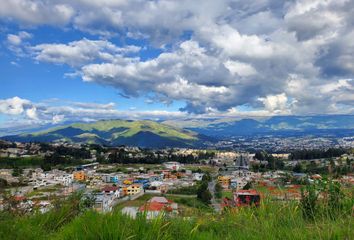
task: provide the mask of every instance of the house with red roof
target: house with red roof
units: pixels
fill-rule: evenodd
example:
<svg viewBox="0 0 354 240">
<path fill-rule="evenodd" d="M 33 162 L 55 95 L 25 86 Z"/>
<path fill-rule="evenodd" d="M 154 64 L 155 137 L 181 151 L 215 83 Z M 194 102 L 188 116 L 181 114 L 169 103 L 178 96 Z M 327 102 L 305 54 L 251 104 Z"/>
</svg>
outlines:
<svg viewBox="0 0 354 240">
<path fill-rule="evenodd" d="M 173 202 L 174 201 L 169 200 L 164 197 L 153 197 L 143 205 L 139 208 L 139 212 L 143 214 L 145 214 L 147 219 L 151 219 L 155 218 L 159 216 L 172 216 L 176 214 L 178 214 L 178 204 Z"/>
</svg>

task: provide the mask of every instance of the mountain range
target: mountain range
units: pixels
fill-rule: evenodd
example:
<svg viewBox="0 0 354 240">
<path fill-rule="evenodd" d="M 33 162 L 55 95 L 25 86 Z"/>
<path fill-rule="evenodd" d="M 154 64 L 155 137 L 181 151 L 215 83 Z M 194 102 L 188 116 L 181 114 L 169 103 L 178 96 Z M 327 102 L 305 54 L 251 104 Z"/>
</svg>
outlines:
<svg viewBox="0 0 354 240">
<path fill-rule="evenodd" d="M 206 138 L 203 136 L 190 130 L 186 130 L 149 120 L 140 120 L 136 121 L 130 120 L 103 120 L 92 123 L 77 123 L 48 129 L 48 130 L 31 133 L 2 137 L 3 140 L 26 142 L 32 141 L 41 142 L 47 142 L 64 141 L 80 143 L 94 143 L 113 146 L 124 145 L 152 148 L 169 147 L 189 147 L 201 145 Z"/>
<path fill-rule="evenodd" d="M 241 119 L 230 118 L 228 119 L 213 118 L 203 119 L 180 119 L 164 121 L 138 120 L 103 120 L 91 123 L 75 123 L 34 132 L 2 137 L 3 140 L 28 142 L 31 141 L 43 142 L 64 141 L 80 143 L 94 143 L 112 146 L 125 145 L 152 148 L 175 147 L 200 147 L 204 146 L 206 142 L 212 142 L 218 139 L 223 139 L 235 136 L 246 136 L 250 137 L 255 136 L 269 135 L 286 137 L 291 136 L 302 136 L 306 135 L 321 136 L 332 136 L 336 137 L 349 136 L 354 136 L 354 115 L 326 115 L 322 116 L 277 116 L 265 118 Z"/>
<path fill-rule="evenodd" d="M 185 129 L 188 129 L 205 135 L 217 137 L 243 136 L 262 135 L 294 136 L 309 135 L 321 136 L 326 135 L 341 136 L 354 135 L 354 115 L 324 115 L 322 116 L 276 116 L 267 118 L 249 119 L 241 119 L 237 120 L 233 119 L 225 119 L 222 121 L 218 119 L 197 120 L 187 119 L 183 121 L 174 122 L 172 121 L 166 121 L 165 124 L 175 125 Z"/>
</svg>

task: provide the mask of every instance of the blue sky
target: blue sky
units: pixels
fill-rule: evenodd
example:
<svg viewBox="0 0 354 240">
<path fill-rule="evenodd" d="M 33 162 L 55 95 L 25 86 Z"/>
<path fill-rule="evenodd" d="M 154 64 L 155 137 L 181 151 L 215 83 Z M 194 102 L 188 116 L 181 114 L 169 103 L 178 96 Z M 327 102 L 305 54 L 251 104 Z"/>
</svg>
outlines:
<svg viewBox="0 0 354 240">
<path fill-rule="evenodd" d="M 183 118 L 234 117 L 238 118 L 283 115 L 351 114 L 354 110 L 354 52 L 353 1 L 290 0 L 286 1 L 257 0 L 253 1 L 244 0 L 196 1 L 159 0 L 155 1 L 139 0 L 82 0 L 73 2 L 65 0 L 50 1 L 40 0 L 3 0 L 0 9 L 0 84 L 0 134 L 36 127 L 60 124 L 70 121 L 94 121 L 99 119 L 126 118 L 132 119 L 147 118 L 157 120 Z"/>
<path fill-rule="evenodd" d="M 4 99 L 18 96 L 35 102 L 39 102 L 54 98 L 70 101 L 81 102 L 90 102 L 101 103 L 114 102 L 123 110 L 134 108 L 142 110 L 154 110 L 163 109 L 175 111 L 183 106 L 183 101 L 176 101 L 171 104 L 167 105 L 160 102 L 152 102 L 146 103 L 145 97 L 131 97 L 121 96 L 120 91 L 121 90 L 94 83 L 84 83 L 79 76 L 69 77 L 65 73 L 72 73 L 73 69 L 63 64 L 51 64 L 43 62 L 39 62 L 29 58 L 23 57 L 19 57 L 6 47 L 7 34 L 2 34 L 1 42 L 3 43 L 1 49 L 2 57 L 0 60 L 2 72 L 2 89 L 0 97 Z M 98 36 L 92 35 L 71 29 L 63 31 L 62 29 L 44 26 L 31 29 L 30 33 L 36 37 L 31 38 L 28 42 L 33 45 L 49 42 L 60 43 L 64 43 L 88 38 L 91 40 L 99 40 Z M 153 58 L 159 55 L 162 51 L 147 45 L 146 41 L 139 41 L 129 38 L 125 40 L 126 44 L 131 44 L 147 48 L 137 53 L 142 61 Z M 20 27 L 9 24 L 10 29 L 6 32 L 16 33 L 23 30 Z M 115 40 L 116 46 L 123 46 L 121 41 Z M 5 26 L 7 22 L 3 22 Z"/>
</svg>

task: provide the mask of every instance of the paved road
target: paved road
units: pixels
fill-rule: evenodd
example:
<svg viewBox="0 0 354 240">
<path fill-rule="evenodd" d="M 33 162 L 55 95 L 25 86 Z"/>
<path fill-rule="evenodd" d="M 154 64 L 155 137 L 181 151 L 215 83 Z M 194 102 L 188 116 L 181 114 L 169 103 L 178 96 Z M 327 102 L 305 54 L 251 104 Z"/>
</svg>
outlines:
<svg viewBox="0 0 354 240">
<path fill-rule="evenodd" d="M 212 176 L 212 180 L 208 183 L 208 189 L 212 195 L 211 204 L 216 212 L 221 212 L 221 207 L 220 203 L 217 202 L 215 196 L 215 190 L 216 180 L 216 176 Z"/>
</svg>

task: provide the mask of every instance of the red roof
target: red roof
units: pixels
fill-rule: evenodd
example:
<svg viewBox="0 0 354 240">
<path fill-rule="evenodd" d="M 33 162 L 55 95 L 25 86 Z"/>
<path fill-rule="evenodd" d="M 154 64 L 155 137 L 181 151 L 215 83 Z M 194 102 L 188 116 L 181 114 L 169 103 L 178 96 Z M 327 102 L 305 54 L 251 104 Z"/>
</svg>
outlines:
<svg viewBox="0 0 354 240">
<path fill-rule="evenodd" d="M 22 201 L 26 200 L 26 197 L 22 196 L 14 196 L 14 200 L 17 201 Z"/>
<path fill-rule="evenodd" d="M 106 186 L 101 190 L 105 192 L 117 191 L 119 188 L 120 187 L 114 186 Z"/>
<path fill-rule="evenodd" d="M 164 209 L 165 205 L 165 204 L 157 202 L 149 202 L 145 204 L 139 208 L 139 211 L 143 211 L 141 212 L 148 211 L 160 211 Z"/>
</svg>

